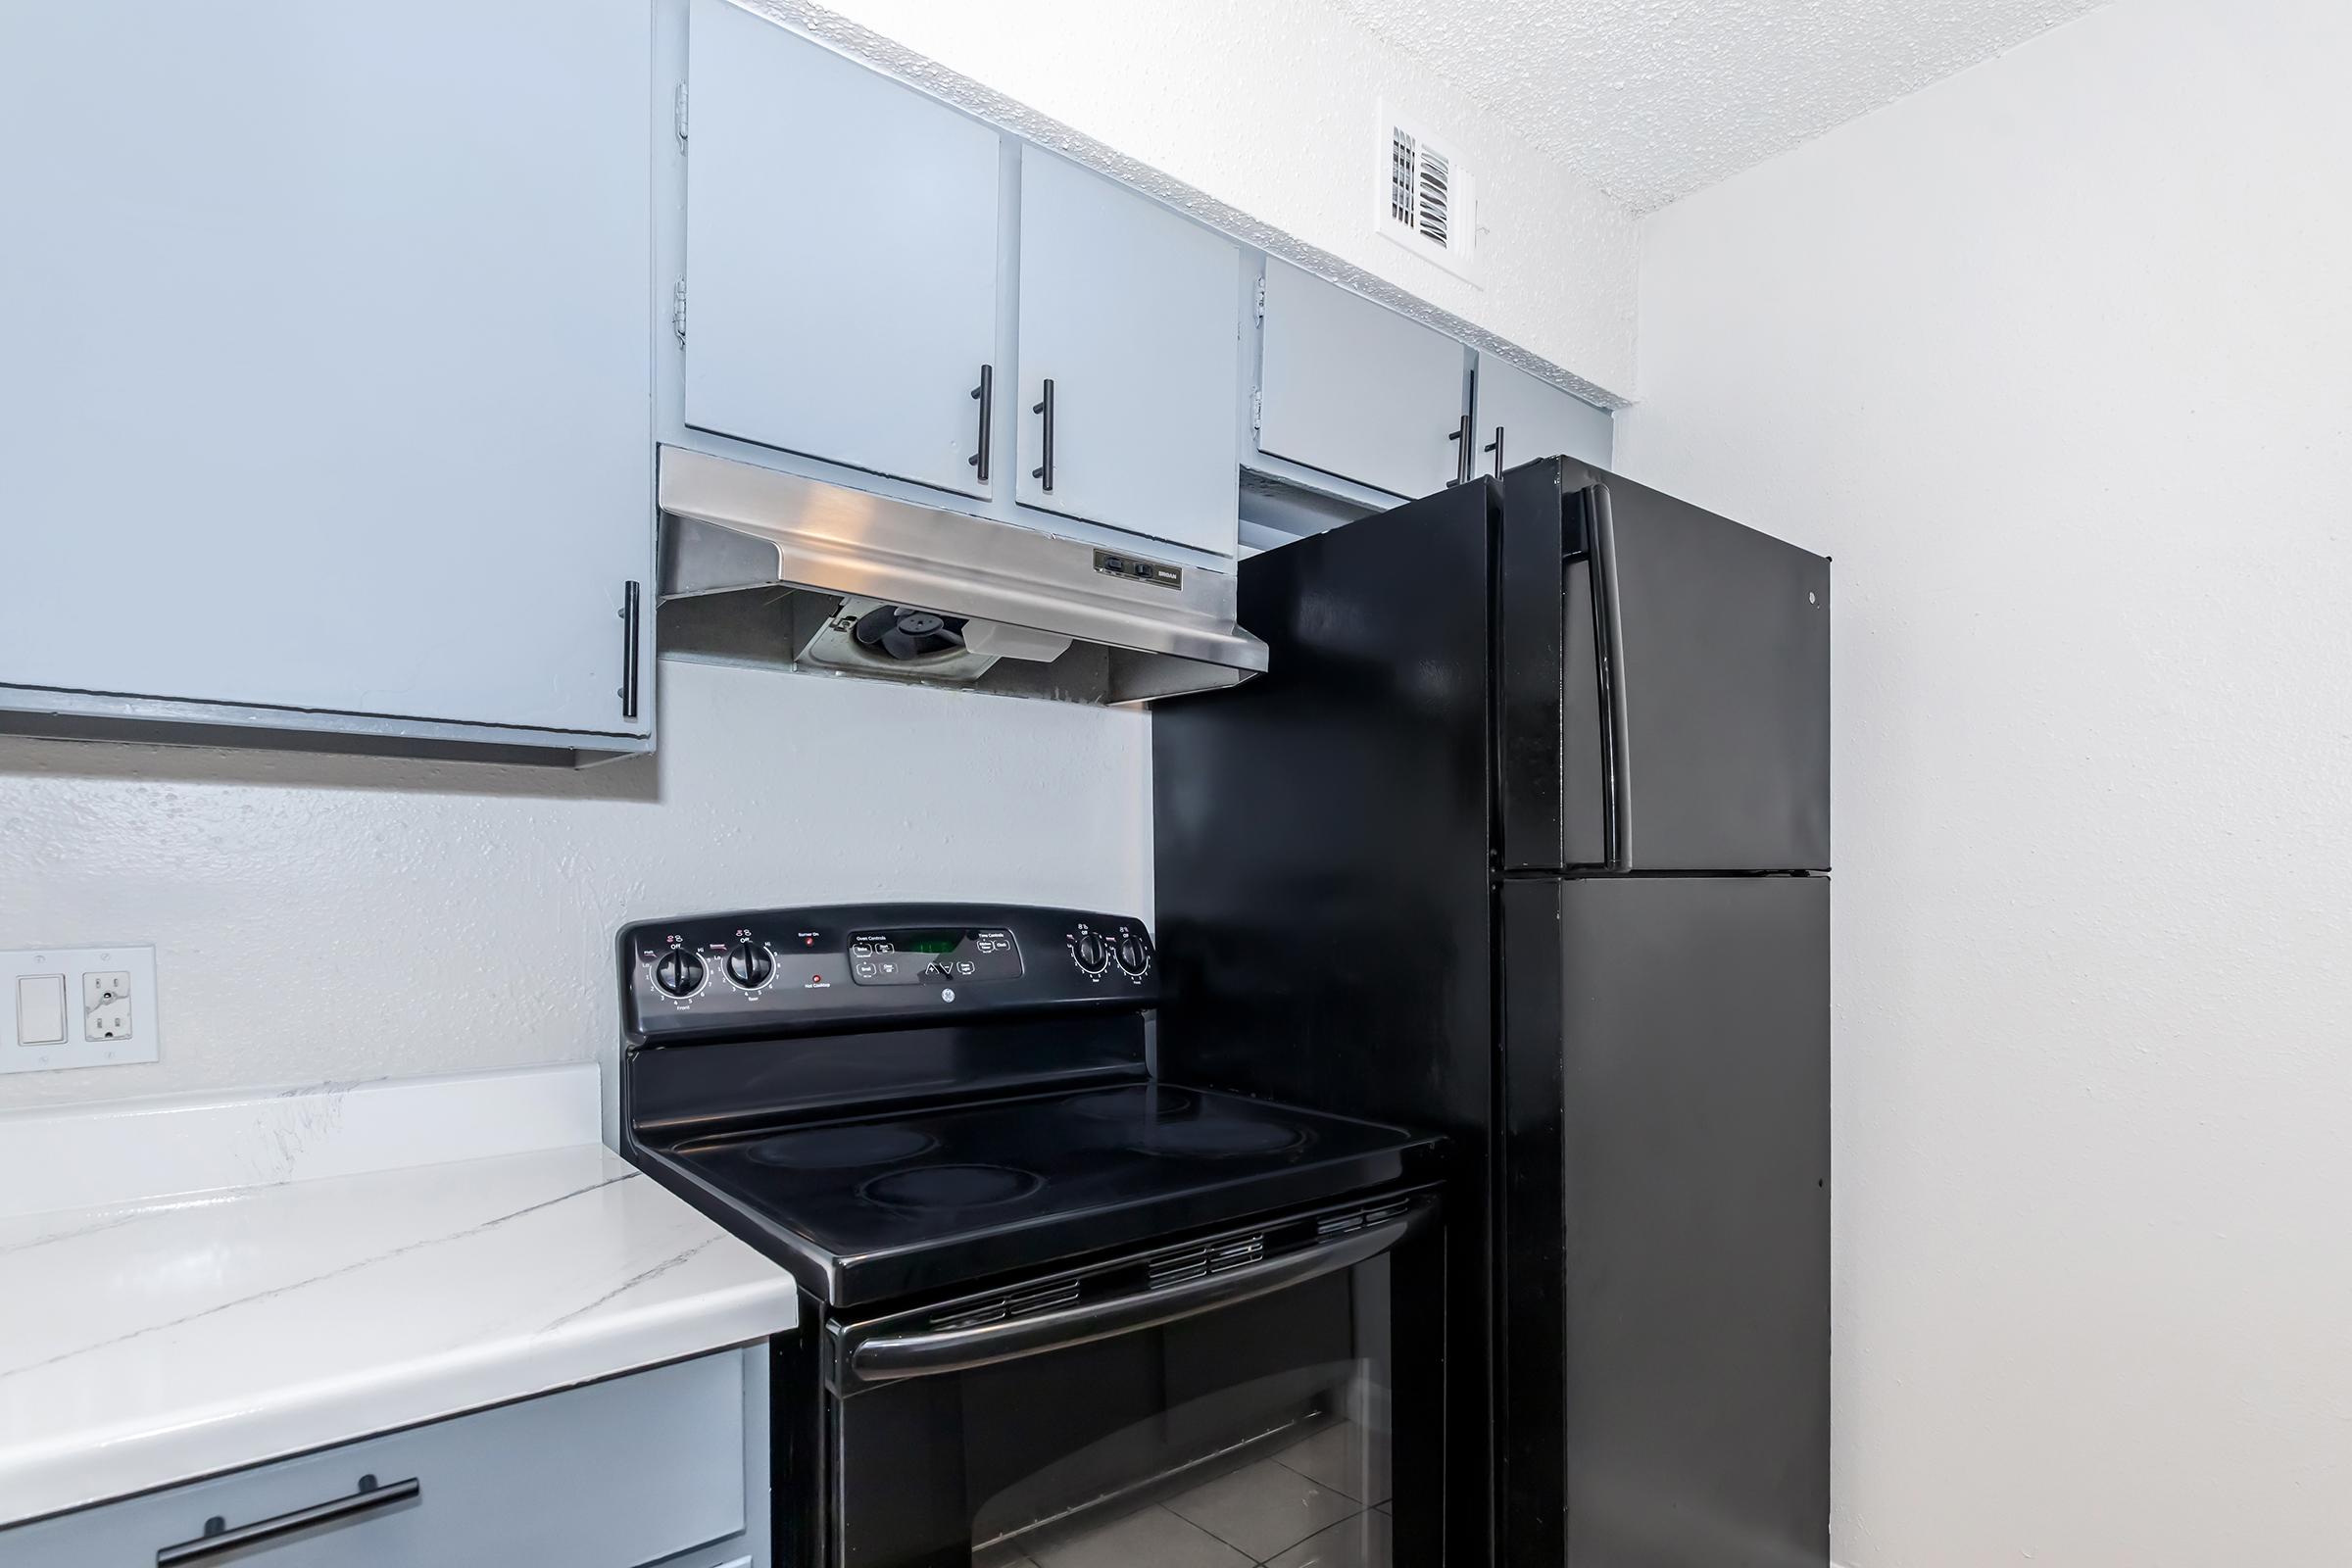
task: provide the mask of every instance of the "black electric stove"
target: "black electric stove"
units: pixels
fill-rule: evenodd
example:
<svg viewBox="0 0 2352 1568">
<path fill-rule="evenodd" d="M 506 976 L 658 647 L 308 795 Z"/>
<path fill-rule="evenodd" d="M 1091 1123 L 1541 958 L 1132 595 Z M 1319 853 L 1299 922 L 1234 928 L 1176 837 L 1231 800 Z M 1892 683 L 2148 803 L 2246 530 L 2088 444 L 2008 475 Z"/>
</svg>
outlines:
<svg viewBox="0 0 2352 1568">
<path fill-rule="evenodd" d="M 1437 1541 L 1436 1494 L 1423 1502 L 1392 1451 L 1392 1412 L 1427 1409 L 1404 1450 L 1438 1431 L 1444 1259 L 1436 1139 L 1390 1126 L 1157 1080 L 1151 1067 L 1159 975 L 1142 921 L 1073 909 L 894 904 L 769 910 L 633 924 L 618 939 L 626 1044 L 620 1078 L 625 1154 L 790 1272 L 804 1289 L 808 1331 L 776 1355 L 779 1422 L 823 1409 L 813 1434 L 779 1448 L 778 1518 L 810 1561 L 874 1565 L 1011 1562 L 1099 1527 L 1111 1556 L 1134 1515 L 1235 1464 L 1271 1463 L 1288 1442 L 1354 1455 L 1357 1539 L 1325 1546 L 1387 1562 L 1387 1542 Z M 940 1468 L 928 1486 L 907 1468 L 915 1451 Z"/>
<path fill-rule="evenodd" d="M 1435 1141 L 1383 1125 L 1159 1083 L 1149 1075 L 1148 1041 L 1157 991 L 1156 958 L 1142 921 L 1062 909 L 892 906 L 765 911 L 630 926 L 620 951 L 632 1030 L 622 1088 L 631 1157 L 787 1267 L 810 1295 L 835 1307 L 862 1304 L 1405 1180 L 1426 1166 Z"/>
</svg>

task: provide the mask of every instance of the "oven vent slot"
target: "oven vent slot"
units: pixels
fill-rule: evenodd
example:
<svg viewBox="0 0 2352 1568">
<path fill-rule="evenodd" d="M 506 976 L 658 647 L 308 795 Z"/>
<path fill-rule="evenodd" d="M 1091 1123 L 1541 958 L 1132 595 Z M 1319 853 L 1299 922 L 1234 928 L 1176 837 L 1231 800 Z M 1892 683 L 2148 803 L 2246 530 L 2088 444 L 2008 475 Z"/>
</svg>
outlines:
<svg viewBox="0 0 2352 1568">
<path fill-rule="evenodd" d="M 1209 1272 L 1209 1248 L 1205 1244 L 1177 1251 L 1163 1254 L 1150 1260 L 1148 1288 L 1154 1291 L 1203 1277 Z"/>
<path fill-rule="evenodd" d="M 1319 1240 L 1353 1232 L 1369 1226 L 1381 1224 L 1404 1214 L 1410 1206 L 1409 1201 L 1397 1200 L 1368 1209 L 1323 1216 L 1317 1223 L 1316 1233 Z"/>
<path fill-rule="evenodd" d="M 1004 1304 L 1004 1315 L 1016 1318 L 1076 1304 L 1080 1294 L 1079 1282 L 1075 1279 L 1068 1279 L 1010 1297 Z"/>
<path fill-rule="evenodd" d="M 1236 1238 L 1228 1238 L 1162 1254 L 1149 1261 L 1149 1289 L 1154 1291 L 1262 1260 L 1265 1254 L 1265 1236 L 1261 1233 Z"/>
<path fill-rule="evenodd" d="M 929 1327 L 935 1332 L 951 1332 L 977 1327 L 1076 1304 L 1080 1294 L 1079 1281 L 1073 1278 L 1058 1281 L 1023 1292 L 970 1304 L 954 1313 L 933 1318 Z"/>
<path fill-rule="evenodd" d="M 1264 1237 L 1260 1234 L 1219 1243 L 1208 1250 L 1207 1271 L 1211 1273 L 1261 1261 L 1264 1255 Z"/>
<path fill-rule="evenodd" d="M 978 1327 L 1004 1320 L 1007 1315 L 1007 1300 L 1000 1298 L 954 1314 L 933 1318 L 930 1328 L 935 1332 L 950 1332 Z"/>
</svg>

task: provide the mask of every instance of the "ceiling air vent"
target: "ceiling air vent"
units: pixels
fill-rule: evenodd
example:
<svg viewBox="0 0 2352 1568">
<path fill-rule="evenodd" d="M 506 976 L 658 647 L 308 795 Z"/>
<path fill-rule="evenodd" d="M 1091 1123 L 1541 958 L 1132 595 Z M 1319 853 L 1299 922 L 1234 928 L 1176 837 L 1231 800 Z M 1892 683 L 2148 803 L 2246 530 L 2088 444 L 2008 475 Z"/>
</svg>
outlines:
<svg viewBox="0 0 2352 1568">
<path fill-rule="evenodd" d="M 1383 200 L 1378 226 L 1383 234 L 1473 282 L 1471 268 L 1475 248 L 1476 219 L 1470 172 L 1449 150 L 1432 141 L 1415 126 L 1384 112 L 1381 118 Z"/>
</svg>

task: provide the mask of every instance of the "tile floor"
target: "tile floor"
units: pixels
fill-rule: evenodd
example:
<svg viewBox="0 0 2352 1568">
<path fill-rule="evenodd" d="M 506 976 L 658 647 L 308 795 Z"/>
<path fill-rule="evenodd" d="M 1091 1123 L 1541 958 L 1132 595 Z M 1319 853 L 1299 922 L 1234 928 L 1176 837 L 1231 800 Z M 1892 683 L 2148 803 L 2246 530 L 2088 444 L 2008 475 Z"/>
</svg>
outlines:
<svg viewBox="0 0 2352 1568">
<path fill-rule="evenodd" d="M 1289 1446 L 1185 1491 L 1108 1521 L 1089 1519 L 1081 1529 L 1041 1539 L 1006 1568 L 1392 1568 L 1386 1447 L 1353 1423 L 1342 1420 Z"/>
</svg>

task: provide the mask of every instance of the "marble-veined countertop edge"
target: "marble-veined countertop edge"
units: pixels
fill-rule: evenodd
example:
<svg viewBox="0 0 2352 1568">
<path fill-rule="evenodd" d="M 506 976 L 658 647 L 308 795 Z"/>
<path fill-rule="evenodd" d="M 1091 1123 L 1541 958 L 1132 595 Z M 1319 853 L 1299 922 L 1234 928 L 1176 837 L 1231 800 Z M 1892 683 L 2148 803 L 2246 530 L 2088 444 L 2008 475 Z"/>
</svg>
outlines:
<svg viewBox="0 0 2352 1568">
<path fill-rule="evenodd" d="M 444 1081 L 447 1093 L 419 1093 L 419 1080 L 385 1086 L 392 1099 L 351 1107 L 371 1086 L 320 1088 L 348 1102 L 314 1124 L 353 1126 L 379 1148 L 356 1149 L 315 1139 L 304 1158 L 324 1174 L 127 1199 L 81 1208 L 0 1215 L 0 1527 L 768 1338 L 797 1326 L 797 1294 L 788 1275 L 595 1141 L 595 1124 L 572 1111 L 509 1118 L 514 1101 L 543 1089 L 595 1114 L 573 1067 Z M 440 1119 L 420 1144 L 442 1157 L 408 1166 L 390 1162 L 400 1115 Z M 154 1123 L 111 1113 L 78 1157 L 107 1158 L 110 1128 Z M 529 1125 L 520 1151 L 502 1148 L 499 1121 Z M 257 1114 L 283 1119 L 285 1094 L 256 1099 Z M 479 1134 L 453 1140 L 449 1117 L 479 1121 Z M 218 1098 L 201 1106 L 204 1117 L 234 1117 Z"/>
</svg>

